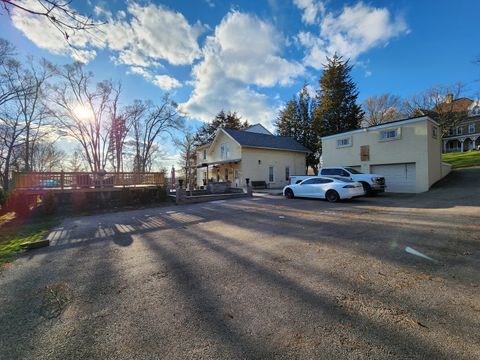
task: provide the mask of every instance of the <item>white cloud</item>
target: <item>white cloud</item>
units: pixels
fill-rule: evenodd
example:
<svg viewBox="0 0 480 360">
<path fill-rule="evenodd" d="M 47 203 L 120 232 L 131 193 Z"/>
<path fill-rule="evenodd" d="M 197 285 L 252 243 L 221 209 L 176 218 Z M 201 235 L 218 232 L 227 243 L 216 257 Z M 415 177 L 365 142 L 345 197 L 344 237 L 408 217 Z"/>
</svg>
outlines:
<svg viewBox="0 0 480 360">
<path fill-rule="evenodd" d="M 317 19 L 325 13 L 325 7 L 322 1 L 310 0 L 294 0 L 294 4 L 301 10 L 303 11 L 302 17 L 302 21 L 307 24 L 311 25 L 316 23 Z"/>
<path fill-rule="evenodd" d="M 153 79 L 153 83 L 160 87 L 162 89 L 168 91 L 175 88 L 181 87 L 181 83 L 176 79 L 167 75 L 155 75 Z"/>
<path fill-rule="evenodd" d="M 242 116 L 252 122 L 260 122 L 267 126 L 271 127 L 271 122 L 276 110 L 270 105 L 267 96 L 253 89 L 249 85 L 256 85 L 260 87 L 270 87 L 278 84 L 285 85 L 291 84 L 294 78 L 304 73 L 304 69 L 302 65 L 296 62 L 288 61 L 280 56 L 285 41 L 281 35 L 272 25 L 251 15 L 233 11 L 227 14 L 216 28 L 214 35 L 207 38 L 203 51 L 204 57 L 203 61 L 193 67 L 192 73 L 194 89 L 188 101 L 181 106 L 190 116 L 206 121 L 210 120 L 220 110 L 236 111 Z"/>
<path fill-rule="evenodd" d="M 131 16 L 130 22 L 123 20 L 123 15 L 111 20 L 105 27 L 104 31 L 106 41 L 109 47 L 120 52 L 119 57 L 123 59 L 131 58 L 133 53 L 138 58 L 142 58 L 144 62 L 149 62 L 153 59 L 163 59 L 174 65 L 181 65 L 190 64 L 201 55 L 197 40 L 204 28 L 200 23 L 190 25 L 183 15 L 160 5 L 150 4 L 143 6 L 131 1 L 126 9 Z"/>
<path fill-rule="evenodd" d="M 360 2 L 353 6 L 345 6 L 339 14 L 335 15 L 330 12 L 326 13 L 322 19 L 318 19 L 317 23 L 319 27 L 319 34 L 315 35 L 310 32 L 300 32 L 297 37 L 300 44 L 306 47 L 307 53 L 304 59 L 305 64 L 319 70 L 327 57 L 336 53 L 350 59 L 355 60 L 358 56 L 374 47 L 387 45 L 390 40 L 402 34 L 408 33 L 408 27 L 403 17 L 399 16 L 393 17 L 387 8 L 376 8 Z"/>
<path fill-rule="evenodd" d="M 68 55 L 77 61 L 83 62 L 87 62 L 93 59 L 96 55 L 96 51 L 89 46 L 102 47 L 101 43 L 96 38 L 85 32 L 80 32 L 69 38 L 69 42 L 73 46 L 69 46 L 63 34 L 55 28 L 45 16 L 38 16 L 19 9 L 14 7 L 12 10 L 12 22 L 27 38 L 39 47 L 56 54 L 63 54 Z M 38 1 L 30 0 L 24 0 L 20 3 L 24 7 L 39 12 L 46 11 Z M 72 20 L 64 15 L 60 10 L 53 10 L 51 14 L 61 21 L 67 24 L 72 24 Z"/>
<path fill-rule="evenodd" d="M 182 86 L 181 82 L 174 78 L 170 76 L 166 75 L 155 75 L 145 68 L 140 66 L 132 66 L 129 70 L 130 73 L 134 73 L 140 75 L 154 84 L 163 90 L 168 91 Z"/>
<path fill-rule="evenodd" d="M 115 53 L 116 62 L 129 65 L 144 66 L 158 65 L 158 60 L 164 60 L 173 65 L 181 65 L 190 64 L 201 56 L 201 52 L 197 40 L 204 28 L 200 23 L 191 25 L 181 13 L 173 11 L 163 6 L 151 4 L 143 6 L 135 2 L 128 2 L 127 11 L 128 15 L 123 11 L 119 11 L 115 16 L 109 11 L 97 6 L 93 9 L 96 15 L 106 18 L 107 24 L 101 25 L 98 30 L 89 32 L 79 31 L 71 35 L 69 40 L 76 50 L 68 45 L 60 32 L 56 30 L 46 17 L 39 17 L 14 8 L 12 15 L 13 24 L 38 46 L 54 53 L 68 55 L 78 61 L 87 62 L 93 59 L 96 55 L 95 49 L 107 47 Z M 41 5 L 36 0 L 24 0 L 23 4 L 35 10 L 42 10 Z M 61 13 L 53 15 L 63 20 Z"/>
</svg>

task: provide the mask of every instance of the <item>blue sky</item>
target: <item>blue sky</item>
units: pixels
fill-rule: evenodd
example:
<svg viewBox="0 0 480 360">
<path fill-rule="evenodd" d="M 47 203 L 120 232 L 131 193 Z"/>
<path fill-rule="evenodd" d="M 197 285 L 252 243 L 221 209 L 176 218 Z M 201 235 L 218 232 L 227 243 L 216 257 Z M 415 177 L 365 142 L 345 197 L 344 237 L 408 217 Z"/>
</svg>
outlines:
<svg viewBox="0 0 480 360">
<path fill-rule="evenodd" d="M 354 68 L 352 73 L 360 92 L 360 101 L 369 96 L 386 92 L 406 97 L 432 86 L 460 81 L 466 84 L 467 95 L 475 96 L 479 87 L 480 67 L 472 62 L 480 56 L 478 19 L 480 12 L 480 0 L 458 0 L 453 3 L 447 0 L 345 1 L 292 0 L 240 1 L 201 0 L 193 1 L 87 1 L 73 0 L 71 6 L 83 13 L 109 23 L 102 27 L 102 33 L 93 37 L 81 35 L 71 39 L 80 51 L 73 52 L 54 31 L 46 31 L 49 25 L 18 12 L 0 17 L 0 35 L 15 44 L 20 54 L 46 58 L 56 63 L 67 63 L 76 59 L 85 62 L 98 80 L 109 79 L 120 80 L 123 85 L 123 101 L 127 103 L 139 98 L 156 100 L 167 90 L 189 115 L 189 125 L 195 128 L 222 109 L 236 111 L 246 119 L 270 126 L 280 107 L 306 82 L 316 89 L 325 57 L 335 52 L 350 58 Z"/>
</svg>

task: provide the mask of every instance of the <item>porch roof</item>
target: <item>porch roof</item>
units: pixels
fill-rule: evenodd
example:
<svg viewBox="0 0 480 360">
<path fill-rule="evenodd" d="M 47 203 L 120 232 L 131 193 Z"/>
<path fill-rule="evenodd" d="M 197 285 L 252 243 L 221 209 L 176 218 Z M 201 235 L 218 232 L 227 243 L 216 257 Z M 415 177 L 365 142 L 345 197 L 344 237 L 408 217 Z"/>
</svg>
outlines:
<svg viewBox="0 0 480 360">
<path fill-rule="evenodd" d="M 200 163 L 202 164 L 197 165 L 197 168 L 205 167 L 213 165 L 220 165 L 234 163 L 240 162 L 241 160 L 239 157 L 238 159 L 234 159 L 222 160 L 210 162 Z"/>
</svg>

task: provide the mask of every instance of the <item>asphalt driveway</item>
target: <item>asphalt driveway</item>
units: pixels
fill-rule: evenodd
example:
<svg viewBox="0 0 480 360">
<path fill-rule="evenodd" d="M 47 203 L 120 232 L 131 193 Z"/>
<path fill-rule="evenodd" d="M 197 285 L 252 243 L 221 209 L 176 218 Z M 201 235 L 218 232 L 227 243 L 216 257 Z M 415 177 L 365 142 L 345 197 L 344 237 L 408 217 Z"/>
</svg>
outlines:
<svg viewBox="0 0 480 360">
<path fill-rule="evenodd" d="M 0 273 L 0 359 L 229 359 L 279 358 L 320 359 L 344 358 L 355 359 L 476 359 L 480 358 L 480 192 L 478 188 L 479 168 L 457 171 L 427 194 L 417 195 L 387 195 L 335 204 L 317 200 L 292 199 L 270 196 L 106 214 L 68 219 L 50 234 L 53 246 L 27 254 Z M 406 249 L 418 251 L 432 260 L 410 253 Z"/>
</svg>

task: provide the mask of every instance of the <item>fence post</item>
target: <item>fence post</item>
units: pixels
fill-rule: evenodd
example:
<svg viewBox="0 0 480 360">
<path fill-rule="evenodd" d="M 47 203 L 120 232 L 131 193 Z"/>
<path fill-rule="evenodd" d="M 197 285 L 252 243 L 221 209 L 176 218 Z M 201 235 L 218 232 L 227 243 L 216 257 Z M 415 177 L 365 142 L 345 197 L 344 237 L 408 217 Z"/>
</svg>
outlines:
<svg viewBox="0 0 480 360">
<path fill-rule="evenodd" d="M 65 180 L 64 172 L 65 171 L 61 170 L 60 180 L 61 190 L 64 190 L 64 178 Z"/>
</svg>

